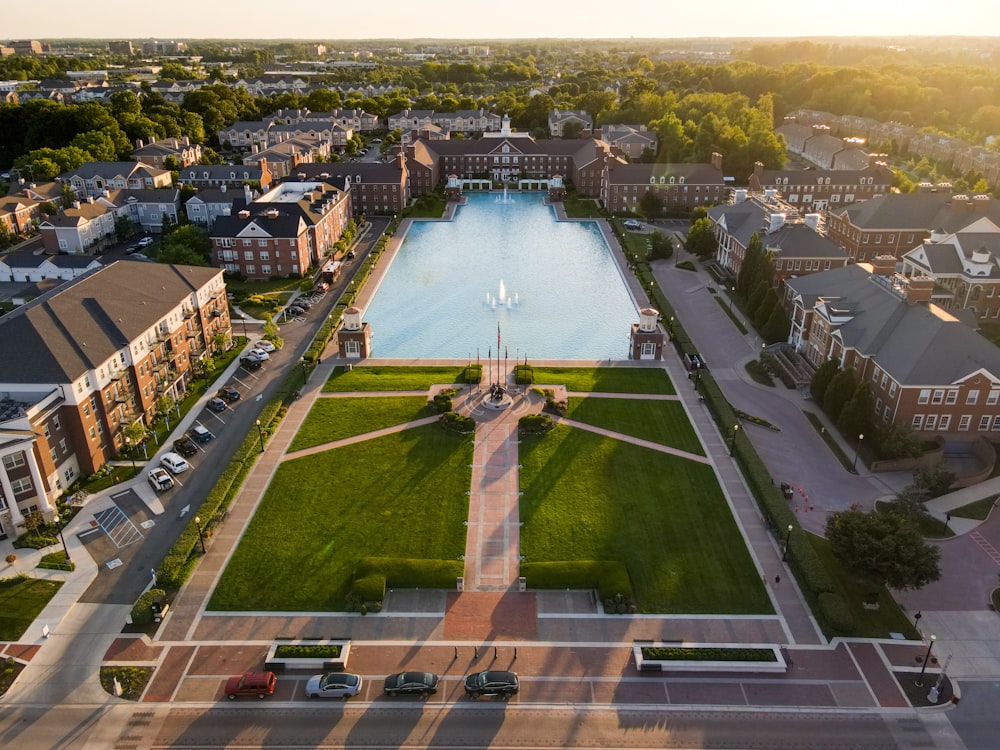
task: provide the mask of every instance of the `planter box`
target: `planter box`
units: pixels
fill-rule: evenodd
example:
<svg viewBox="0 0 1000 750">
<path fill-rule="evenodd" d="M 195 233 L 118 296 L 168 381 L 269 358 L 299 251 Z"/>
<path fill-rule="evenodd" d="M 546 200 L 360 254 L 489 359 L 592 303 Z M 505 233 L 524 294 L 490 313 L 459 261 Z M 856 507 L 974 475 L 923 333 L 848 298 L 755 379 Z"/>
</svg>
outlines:
<svg viewBox="0 0 1000 750">
<path fill-rule="evenodd" d="M 728 672 L 751 673 L 786 673 L 788 666 L 779 646 L 756 644 L 741 644 L 667 643 L 651 641 L 647 642 L 636 642 L 633 647 L 633 654 L 637 670 L 641 672 L 655 671 L 664 672 Z M 644 648 L 661 648 L 710 649 L 746 649 L 761 650 L 773 652 L 775 661 L 768 661 L 654 659 L 646 658 L 642 653 Z"/>
<path fill-rule="evenodd" d="M 322 639 L 324 640 L 285 640 L 272 642 L 265 659 L 265 669 L 277 672 L 300 669 L 327 672 L 341 672 L 345 670 L 350 650 L 350 640 L 346 639 L 342 640 Z M 340 650 L 340 655 L 334 658 L 314 657 L 276 657 L 277 648 L 285 646 L 338 646 Z"/>
</svg>

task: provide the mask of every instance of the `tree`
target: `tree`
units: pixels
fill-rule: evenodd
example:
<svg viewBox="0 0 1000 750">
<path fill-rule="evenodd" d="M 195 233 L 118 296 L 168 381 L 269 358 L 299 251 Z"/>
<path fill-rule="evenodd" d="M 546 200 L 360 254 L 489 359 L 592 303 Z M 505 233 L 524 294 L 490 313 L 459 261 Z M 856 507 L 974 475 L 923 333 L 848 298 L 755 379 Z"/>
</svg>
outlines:
<svg viewBox="0 0 1000 750">
<path fill-rule="evenodd" d="M 140 420 L 136 420 L 123 429 L 123 437 L 126 442 L 126 446 L 130 445 L 135 448 L 144 443 L 148 437 L 149 432 L 145 424 Z"/>
<path fill-rule="evenodd" d="M 763 280 L 762 275 L 762 265 L 766 257 L 764 253 L 762 241 L 758 233 L 754 233 L 748 242 L 743 261 L 737 276 L 737 291 L 746 299 L 756 291 L 759 282 Z"/>
<path fill-rule="evenodd" d="M 855 370 L 849 367 L 840 371 L 832 378 L 824 396 L 823 407 L 828 416 L 835 422 L 839 421 L 840 414 L 844 406 L 852 397 L 856 388 Z"/>
<path fill-rule="evenodd" d="M 822 405 L 827 388 L 834 376 L 840 372 L 840 366 L 838 361 L 834 359 L 826 359 L 815 372 L 810 382 L 810 393 L 815 402 Z"/>
<path fill-rule="evenodd" d="M 276 348 L 280 349 L 283 345 L 283 340 L 279 335 L 279 327 L 275 324 L 271 315 L 266 315 L 265 322 L 263 328 L 263 338 L 271 342 Z"/>
<path fill-rule="evenodd" d="M 928 498 L 935 498 L 946 493 L 957 480 L 957 474 L 949 469 L 943 459 L 931 467 L 918 470 L 915 474 L 914 485 L 926 494 Z"/>
<path fill-rule="evenodd" d="M 225 353 L 229 338 L 225 330 L 219 330 L 213 335 L 212 340 L 213 351 L 219 354 Z"/>
<path fill-rule="evenodd" d="M 862 382 L 857 385 L 851 398 L 844 405 L 838 417 L 838 426 L 844 435 L 853 437 L 863 433 L 872 436 L 875 428 L 873 416 L 874 406 L 874 400 L 868 382 Z"/>
<path fill-rule="evenodd" d="M 762 338 L 768 343 L 775 343 L 787 341 L 791 328 L 791 322 L 789 317 L 783 306 L 780 303 L 775 305 L 770 316 L 761 331 Z"/>
<path fill-rule="evenodd" d="M 176 407 L 176 402 L 170 395 L 162 395 L 156 400 L 155 405 L 156 411 L 158 418 L 165 418 L 175 411 Z"/>
<path fill-rule="evenodd" d="M 717 243 L 710 219 L 704 218 L 694 222 L 689 230 L 685 243 L 686 250 L 704 260 L 712 258 L 716 251 Z"/>
<path fill-rule="evenodd" d="M 762 301 L 759 306 L 754 312 L 753 322 L 756 329 L 762 333 L 764 327 L 775 309 L 781 309 L 780 301 L 774 288 L 768 285 Z"/>
<path fill-rule="evenodd" d="M 765 280 L 761 280 L 755 284 L 752 292 L 747 299 L 746 310 L 748 315 L 754 316 L 763 304 L 768 292 L 768 286 Z"/>
<path fill-rule="evenodd" d="M 662 208 L 662 203 L 658 194 L 652 190 L 648 190 L 643 195 L 639 203 L 640 209 L 645 218 L 652 220 L 661 214 Z"/>
<path fill-rule="evenodd" d="M 884 459 L 905 458 L 914 458 L 920 456 L 924 450 L 922 442 L 908 425 L 898 425 L 890 423 L 878 426 L 875 431 L 875 443 L 879 456 Z"/>
<path fill-rule="evenodd" d="M 650 251 L 649 255 L 651 259 L 668 259 L 673 256 L 674 250 L 673 241 L 670 235 L 655 229 L 650 235 Z"/>
<path fill-rule="evenodd" d="M 855 506 L 849 510 L 834 513 L 827 519 L 826 536 L 832 552 L 846 569 L 854 575 L 872 584 L 884 584 L 896 590 L 917 589 L 940 578 L 940 550 L 924 541 L 918 528 L 902 514 L 878 512 L 867 513 Z"/>
<path fill-rule="evenodd" d="M 123 241 L 132 235 L 135 230 L 135 225 L 128 216 L 118 216 L 115 221 L 115 230 L 116 236 L 119 241 Z"/>
</svg>

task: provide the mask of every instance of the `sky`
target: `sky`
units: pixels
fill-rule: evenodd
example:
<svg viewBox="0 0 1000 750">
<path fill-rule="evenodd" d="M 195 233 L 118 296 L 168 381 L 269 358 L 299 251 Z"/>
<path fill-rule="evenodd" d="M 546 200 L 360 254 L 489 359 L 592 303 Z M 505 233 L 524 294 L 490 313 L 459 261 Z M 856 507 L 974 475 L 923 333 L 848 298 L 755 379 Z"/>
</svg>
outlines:
<svg viewBox="0 0 1000 750">
<path fill-rule="evenodd" d="M 0 33 L 10 39 L 106 38 L 111 39 L 264 39 L 287 38 L 327 41 L 343 39 L 377 39 L 642 38 L 857 36 L 1000 36 L 1000 4 L 993 0 L 964 0 L 953 5 L 939 0 L 839 0 L 834 3 L 772 3 L 749 0 L 712 0 L 711 4 L 686 0 L 632 0 L 620 4 L 598 0 L 575 0 L 571 2 L 527 0 L 461 0 L 457 2 L 422 4 L 406 0 L 378 0 L 372 3 L 297 2 L 286 5 L 264 0 L 242 0 L 236 3 L 174 0 L 162 6 L 139 5 L 132 0 L 104 0 L 96 6 L 73 0 L 45 0 L 44 4 L 17 3 L 5 11 Z"/>
</svg>

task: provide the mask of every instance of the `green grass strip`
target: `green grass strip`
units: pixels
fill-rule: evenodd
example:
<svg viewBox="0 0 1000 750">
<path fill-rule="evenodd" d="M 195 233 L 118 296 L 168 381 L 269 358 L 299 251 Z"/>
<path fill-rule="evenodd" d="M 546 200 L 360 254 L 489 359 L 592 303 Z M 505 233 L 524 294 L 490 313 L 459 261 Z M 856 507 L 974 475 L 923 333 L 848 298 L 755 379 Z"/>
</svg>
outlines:
<svg viewBox="0 0 1000 750">
<path fill-rule="evenodd" d="M 704 455 L 704 450 L 681 404 L 675 401 L 654 401 L 620 398 L 572 398 L 566 416 L 570 419 L 700 455 Z"/>
<path fill-rule="evenodd" d="M 520 447 L 522 499 L 520 503 L 521 549 L 528 562 L 620 560 L 627 566 L 640 612 L 705 613 L 771 613 L 770 602 L 710 466 L 559 425 L 544 436 L 522 438 Z"/>
<path fill-rule="evenodd" d="M 294 451 L 335 441 L 416 420 L 434 414 L 433 410 L 428 406 L 426 397 L 319 398 L 314 404 L 291 444 L 289 450 Z"/>
<path fill-rule="evenodd" d="M 20 638 L 62 586 L 62 582 L 29 578 L 20 576 L 12 578 L 0 579 L 0 641 L 16 641 Z"/>
<path fill-rule="evenodd" d="M 336 367 L 323 388 L 323 392 L 384 391 L 428 390 L 432 385 L 462 383 L 465 372 L 465 367 L 426 367 L 367 366 L 348 369 L 344 367 Z"/>
<path fill-rule="evenodd" d="M 318 611 L 343 611 L 359 559 L 373 556 L 455 561 L 464 552 L 473 444 L 469 436 L 458 436 L 434 424 L 282 463 L 212 595 L 209 610 Z"/>
<path fill-rule="evenodd" d="M 565 385 L 568 391 L 585 392 L 634 393 L 674 395 L 676 392 L 667 372 L 659 368 L 640 369 L 604 368 L 535 367 L 534 372 L 534 383 L 541 385 Z"/>
</svg>

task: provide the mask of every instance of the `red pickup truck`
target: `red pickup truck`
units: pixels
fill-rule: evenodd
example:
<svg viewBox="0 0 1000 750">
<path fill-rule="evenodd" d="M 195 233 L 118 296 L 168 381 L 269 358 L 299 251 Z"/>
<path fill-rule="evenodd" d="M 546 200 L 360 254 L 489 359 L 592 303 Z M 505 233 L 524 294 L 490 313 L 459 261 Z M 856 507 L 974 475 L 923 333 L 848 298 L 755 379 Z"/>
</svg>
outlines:
<svg viewBox="0 0 1000 750">
<path fill-rule="evenodd" d="M 229 700 L 234 700 L 239 696 L 257 696 L 260 700 L 273 693 L 276 685 L 276 675 L 272 672 L 247 672 L 242 675 L 233 676 L 228 679 L 225 688 L 225 693 Z"/>
</svg>

